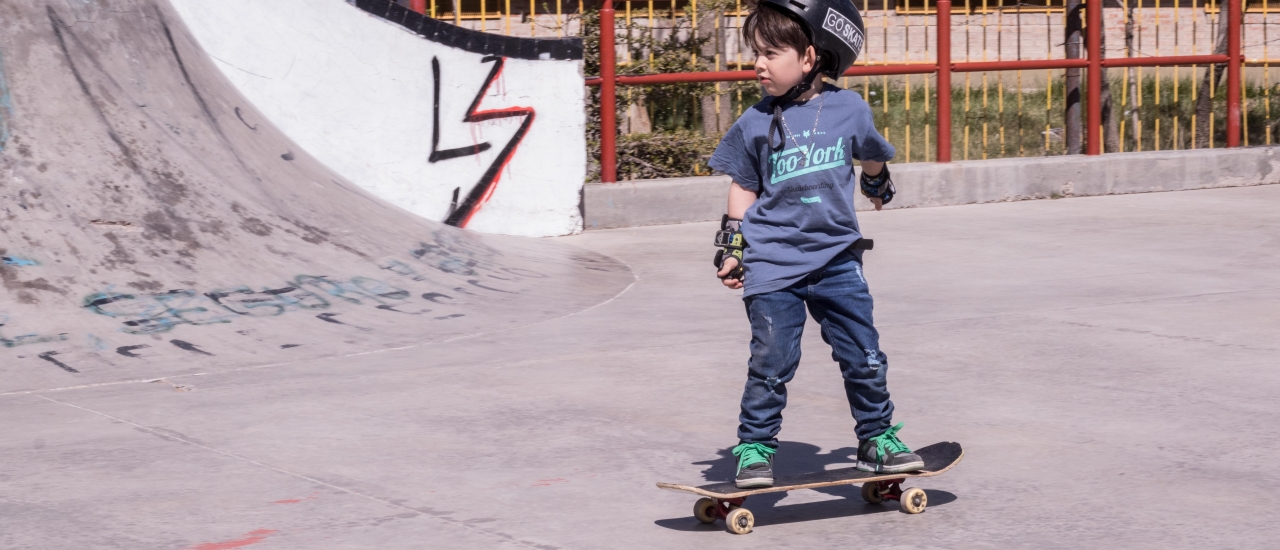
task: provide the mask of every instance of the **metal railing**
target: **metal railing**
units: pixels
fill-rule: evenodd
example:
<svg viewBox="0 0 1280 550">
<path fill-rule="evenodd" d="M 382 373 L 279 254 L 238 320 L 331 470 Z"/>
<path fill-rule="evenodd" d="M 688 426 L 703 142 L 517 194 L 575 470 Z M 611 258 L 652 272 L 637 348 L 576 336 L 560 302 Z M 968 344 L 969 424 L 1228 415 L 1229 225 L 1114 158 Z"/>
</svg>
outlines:
<svg viewBox="0 0 1280 550">
<path fill-rule="evenodd" d="M 951 90 L 952 73 L 1058 69 L 1087 69 L 1086 133 L 1087 155 L 1102 154 L 1102 84 L 1104 68 L 1162 67 L 1226 64 L 1226 146 L 1233 147 L 1240 145 L 1242 52 L 1241 43 L 1241 2 L 1228 2 L 1227 46 L 1225 55 L 1192 55 L 1104 58 L 1101 45 L 1102 9 L 1088 9 L 1093 2 L 1103 4 L 1101 0 L 1084 2 L 1087 58 L 1002 61 L 955 62 L 951 53 L 951 0 L 938 0 L 936 4 L 936 61 L 929 63 L 892 63 L 854 66 L 844 73 L 845 77 L 924 74 L 936 74 L 937 90 Z M 745 70 L 617 76 L 616 68 L 615 12 L 611 0 L 606 0 L 600 11 L 600 52 L 601 76 L 586 78 L 586 85 L 600 87 L 601 103 L 601 181 L 614 183 L 617 178 L 615 134 L 617 130 L 616 111 L 617 86 L 744 81 L 755 79 L 754 71 Z M 951 162 L 951 93 L 937 93 L 935 116 L 937 162 Z"/>
<path fill-rule="evenodd" d="M 1106 128 L 1106 151 L 1213 147 L 1225 140 L 1229 145 L 1273 142 L 1272 90 L 1270 44 L 1269 24 L 1280 17 L 1266 0 L 1248 0 L 1247 10 L 1230 1 L 1225 11 L 1219 0 L 1109 0 L 1104 10 L 1088 10 L 1088 1 L 1074 14 L 1088 54 L 1082 59 L 1061 50 L 1064 33 L 1071 25 L 1067 0 L 1047 0 L 1048 10 L 1015 0 L 963 0 L 952 7 L 927 0 L 853 0 L 862 7 L 867 27 L 866 52 L 839 84 L 859 90 L 872 103 L 883 134 L 900 147 L 896 162 L 962 159 L 992 157 L 1071 153 L 1063 136 L 1081 136 L 1081 129 L 1065 128 L 1072 104 L 1072 73 L 1087 72 L 1088 89 L 1078 89 L 1088 109 L 1087 140 L 1088 154 L 1099 154 L 1104 142 L 1095 123 L 1102 69 L 1119 68 L 1124 86 L 1111 81 L 1113 118 Z M 604 67 L 628 67 L 631 73 L 653 54 L 632 51 L 631 42 L 639 33 L 659 37 L 713 25 L 717 48 L 714 57 L 693 52 L 690 71 L 699 58 L 705 72 L 612 75 L 612 86 L 604 86 L 604 75 L 586 78 L 586 85 L 600 87 L 602 102 L 617 102 L 617 88 L 686 83 L 717 83 L 754 80 L 752 70 L 724 70 L 750 67 L 751 57 L 737 33 L 745 13 L 740 0 L 717 12 L 711 6 L 700 10 L 698 0 L 605 0 L 605 5 L 587 2 L 587 9 L 603 6 L 599 38 L 617 46 L 601 50 L 614 59 Z M 560 36 L 584 35 L 582 0 L 467 0 L 472 3 L 438 0 L 409 0 L 412 8 L 473 29 L 507 35 Z M 1226 99 L 1209 113 L 1187 113 L 1187 100 L 1223 98 L 1216 78 L 1201 89 L 1185 78 L 1206 64 L 1227 64 Z M 715 101 L 703 105 L 722 121 L 749 106 L 738 86 L 736 103 L 717 84 Z M 602 181 L 617 178 L 615 132 L 604 131 L 600 154 Z M 1229 29 L 1227 55 L 1211 55 L 1223 29 Z M 603 109 L 602 121 L 616 128 L 615 109 Z M 1242 86 L 1245 66 L 1250 67 L 1250 86 Z M 955 136 L 944 110 L 955 114 Z M 623 132 L 640 132 L 633 123 L 623 126 Z M 952 88 L 951 73 L 963 75 Z M 642 98 L 646 91 L 626 92 Z M 1080 25 L 1080 10 L 1089 21 Z M 1106 26 L 1099 24 L 1105 10 Z"/>
</svg>

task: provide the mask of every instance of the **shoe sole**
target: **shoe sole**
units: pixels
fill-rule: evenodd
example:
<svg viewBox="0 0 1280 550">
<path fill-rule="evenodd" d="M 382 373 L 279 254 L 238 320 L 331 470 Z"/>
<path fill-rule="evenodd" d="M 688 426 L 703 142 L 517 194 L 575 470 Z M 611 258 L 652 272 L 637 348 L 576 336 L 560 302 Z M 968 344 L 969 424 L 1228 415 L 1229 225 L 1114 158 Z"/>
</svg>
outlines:
<svg viewBox="0 0 1280 550">
<path fill-rule="evenodd" d="M 754 479 L 739 481 L 735 482 L 735 486 L 740 489 L 747 489 L 773 487 L 774 482 L 773 478 L 754 478 Z"/>
<path fill-rule="evenodd" d="M 890 467 L 884 467 L 878 464 L 858 461 L 855 466 L 857 470 L 873 473 L 884 473 L 888 474 L 901 473 L 907 473 L 920 470 L 924 468 L 924 463 L 921 461 L 898 465 Z"/>
</svg>

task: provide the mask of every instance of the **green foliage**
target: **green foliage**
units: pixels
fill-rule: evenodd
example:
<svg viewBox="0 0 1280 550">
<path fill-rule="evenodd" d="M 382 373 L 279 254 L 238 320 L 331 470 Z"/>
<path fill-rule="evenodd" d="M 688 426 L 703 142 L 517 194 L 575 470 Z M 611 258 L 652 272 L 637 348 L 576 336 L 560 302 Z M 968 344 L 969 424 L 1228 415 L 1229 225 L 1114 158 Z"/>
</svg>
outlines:
<svg viewBox="0 0 1280 550">
<path fill-rule="evenodd" d="M 730 94 L 730 104 L 723 107 L 740 111 L 738 96 L 758 102 L 758 87 L 754 82 L 744 83 L 713 83 L 648 86 L 621 86 L 617 88 L 617 120 L 621 121 L 631 104 L 643 98 L 655 134 L 649 135 L 618 136 L 618 178 L 663 177 L 655 174 L 706 175 L 705 159 L 718 141 L 718 136 L 698 136 L 701 126 L 701 98 L 718 92 Z M 629 26 L 621 19 L 616 21 L 615 40 L 619 47 L 617 75 L 628 75 L 715 71 L 714 58 L 701 55 L 701 50 L 715 37 L 695 35 L 689 17 L 662 18 L 666 25 L 656 30 L 633 22 Z M 587 100 L 588 182 L 600 179 L 600 87 L 588 87 Z M 581 33 L 584 43 L 584 75 L 600 75 L 599 9 L 590 9 L 581 16 Z M 699 13 L 707 14 L 734 4 L 728 0 L 704 0 L 698 4 Z M 644 156 L 621 154 L 625 145 L 640 154 L 661 153 L 651 159 Z M 690 13 L 692 5 L 685 3 L 685 12 Z M 682 148 L 695 148 L 683 153 Z"/>
<path fill-rule="evenodd" d="M 704 135 L 699 132 L 682 130 L 678 131 L 646 134 L 633 134 L 622 136 L 617 144 L 618 176 L 620 180 L 694 176 L 711 174 L 707 162 L 719 141 L 720 135 Z"/>
</svg>

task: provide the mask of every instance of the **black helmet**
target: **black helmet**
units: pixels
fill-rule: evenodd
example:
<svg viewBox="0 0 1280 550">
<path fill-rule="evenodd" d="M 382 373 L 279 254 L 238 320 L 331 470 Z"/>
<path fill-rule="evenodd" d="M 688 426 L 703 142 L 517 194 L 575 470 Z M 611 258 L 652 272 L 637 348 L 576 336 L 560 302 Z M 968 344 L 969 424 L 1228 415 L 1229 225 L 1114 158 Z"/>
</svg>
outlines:
<svg viewBox="0 0 1280 550">
<path fill-rule="evenodd" d="M 854 63 L 861 52 L 865 35 L 865 27 L 859 12 L 851 0 L 760 0 L 760 6 L 769 6 L 801 22 L 820 58 L 821 73 L 833 79 L 837 78 Z"/>
</svg>

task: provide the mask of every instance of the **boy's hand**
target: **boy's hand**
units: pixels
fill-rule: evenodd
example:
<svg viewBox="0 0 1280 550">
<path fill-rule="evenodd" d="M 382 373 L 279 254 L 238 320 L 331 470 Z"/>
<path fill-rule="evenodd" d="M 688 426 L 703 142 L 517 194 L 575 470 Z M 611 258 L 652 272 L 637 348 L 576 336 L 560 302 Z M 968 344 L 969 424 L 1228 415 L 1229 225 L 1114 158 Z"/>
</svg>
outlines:
<svg viewBox="0 0 1280 550">
<path fill-rule="evenodd" d="M 717 275 L 725 286 L 731 289 L 739 289 L 743 288 L 743 283 L 741 279 L 731 278 L 726 278 L 734 269 L 738 267 L 738 259 L 731 257 L 726 259 Z"/>
<path fill-rule="evenodd" d="M 870 198 L 870 200 L 873 204 L 876 211 L 880 211 L 882 209 L 883 203 L 882 199 L 876 198 Z"/>
</svg>

